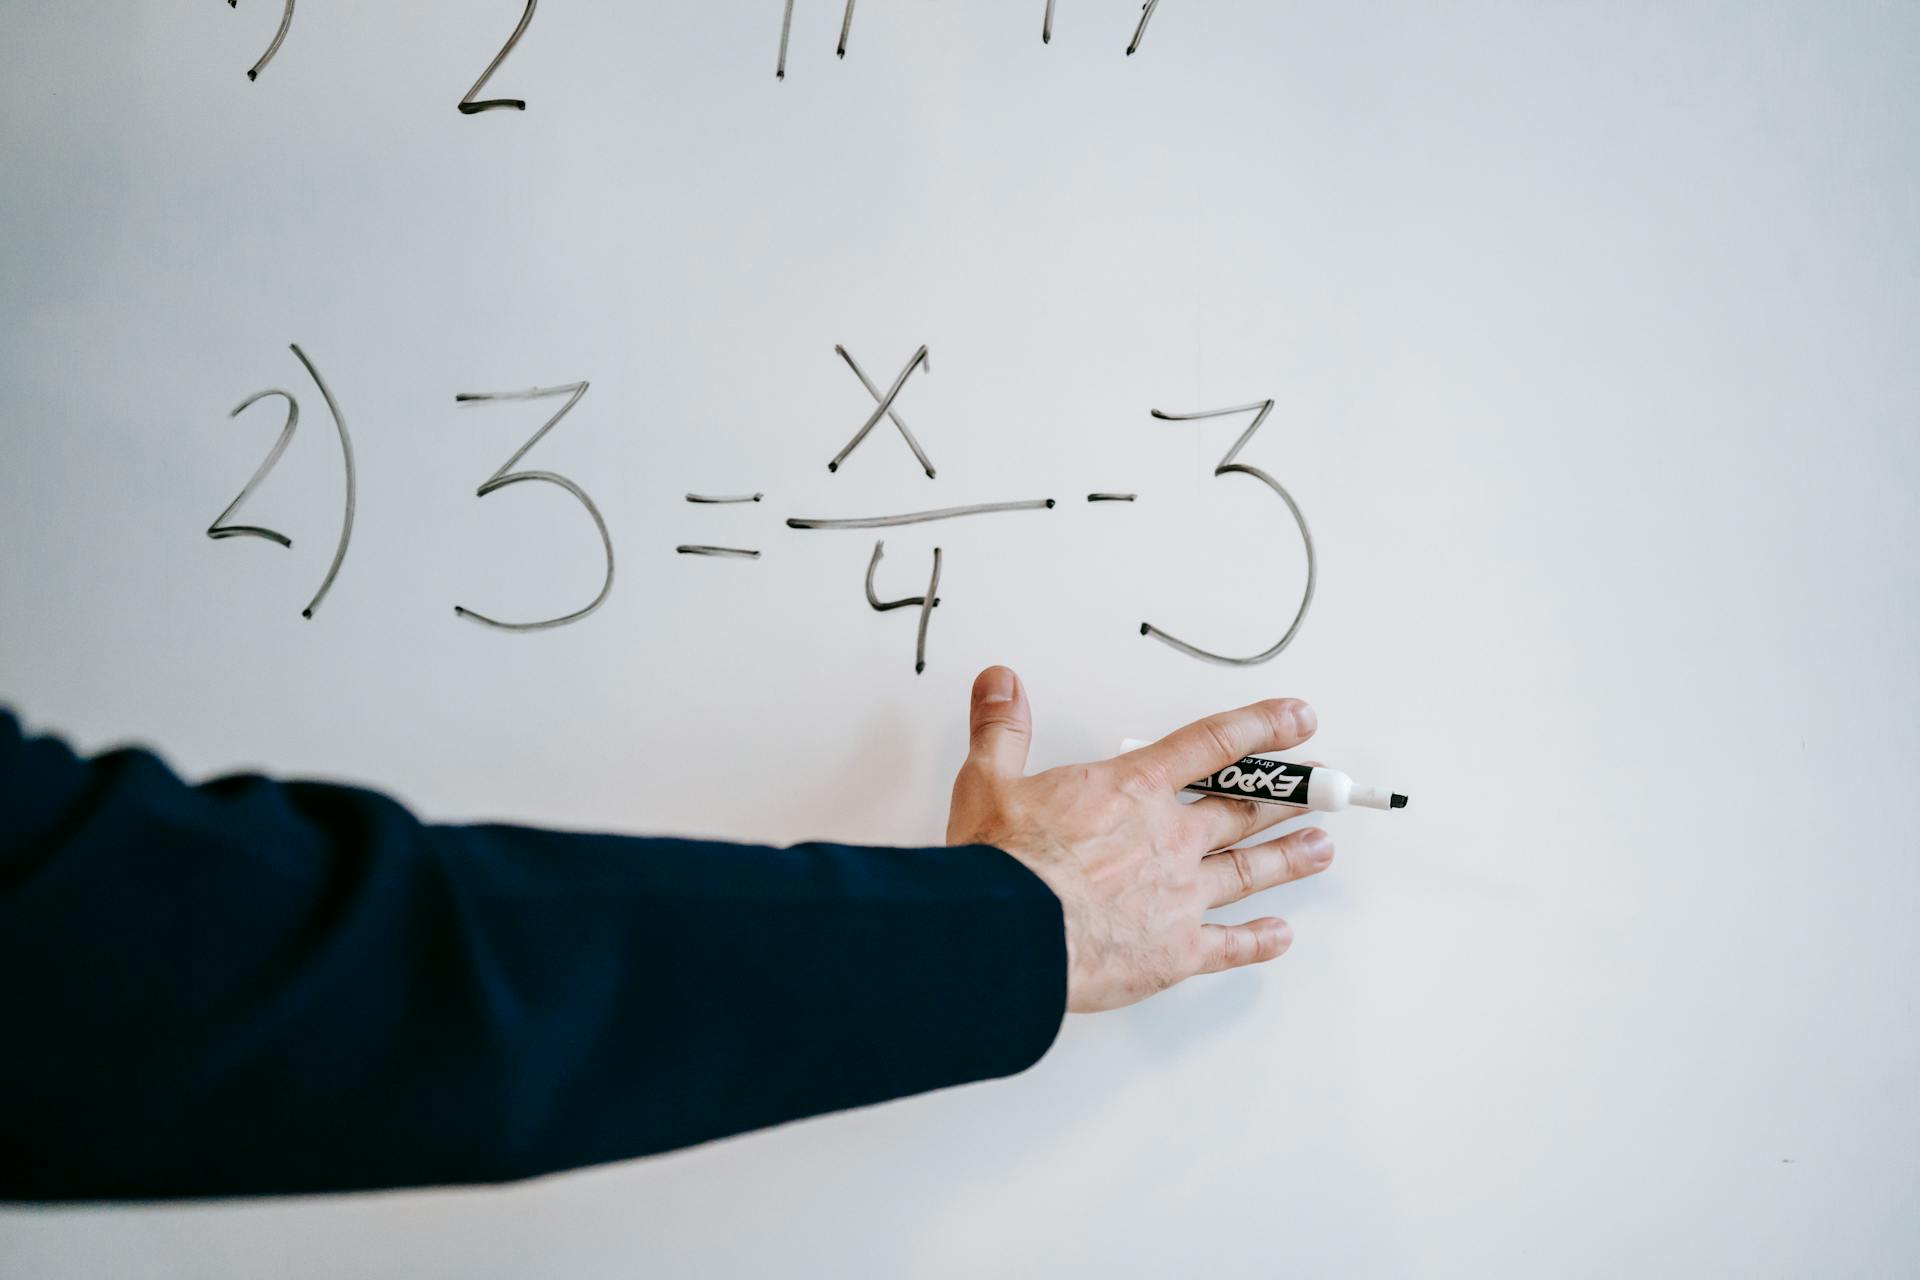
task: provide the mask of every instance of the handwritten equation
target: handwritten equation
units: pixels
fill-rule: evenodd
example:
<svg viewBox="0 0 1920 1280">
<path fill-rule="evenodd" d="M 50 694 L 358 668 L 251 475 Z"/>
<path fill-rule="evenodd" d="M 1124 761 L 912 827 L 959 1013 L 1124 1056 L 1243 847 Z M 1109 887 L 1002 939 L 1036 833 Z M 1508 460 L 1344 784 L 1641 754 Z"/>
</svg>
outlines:
<svg viewBox="0 0 1920 1280">
<path fill-rule="evenodd" d="M 517 98 L 479 99 L 479 95 L 528 31 L 535 18 L 538 0 L 528 0 L 515 28 L 476 81 L 456 105 L 460 114 L 473 115 L 496 109 L 527 110 L 527 101 Z M 291 29 L 297 0 L 285 0 L 278 27 L 264 53 L 245 73 L 254 82 L 281 49 Z M 784 0 L 775 70 L 776 79 L 785 81 L 792 27 L 796 0 Z M 1128 57 L 1138 52 L 1160 0 L 1146 0 L 1125 51 Z M 855 14 L 855 0 L 846 0 L 835 52 L 838 59 L 846 58 Z M 1044 44 L 1052 42 L 1055 14 L 1055 0 L 1045 0 L 1041 37 Z M 238 0 L 227 0 L 229 7 L 238 10 Z"/>
<path fill-rule="evenodd" d="M 605 560 L 598 594 L 578 608 L 558 616 L 524 621 L 504 620 L 467 605 L 454 604 L 454 616 L 502 632 L 536 632 L 579 623 L 597 611 L 611 595 L 615 580 L 615 544 L 599 505 L 577 481 L 548 469 L 515 469 L 587 396 L 591 383 L 584 381 L 511 391 L 456 393 L 455 405 L 481 406 L 557 400 L 560 407 L 474 490 L 479 500 L 514 484 L 541 483 L 559 487 L 578 502 L 597 530 Z M 1270 489 L 1285 507 L 1302 542 L 1307 567 L 1304 587 L 1291 623 L 1271 646 L 1249 656 L 1232 656 L 1204 648 L 1150 622 L 1141 622 L 1139 632 L 1195 659 L 1235 666 L 1259 665 L 1279 655 L 1297 636 L 1312 603 L 1317 580 L 1317 552 L 1303 511 L 1288 490 L 1270 472 L 1237 460 L 1273 412 L 1273 399 L 1183 413 L 1151 408 L 1149 416 L 1164 422 L 1195 422 L 1247 414 L 1251 420 L 1214 467 L 1213 476 L 1246 475 Z M 935 465 L 900 413 L 897 405 L 914 374 L 931 371 L 930 349 L 922 344 L 883 393 L 844 346 L 833 348 L 876 404 L 843 447 L 825 463 L 835 473 L 884 420 L 890 423 L 929 480 L 936 477 Z M 205 530 L 210 540 L 255 537 L 290 550 L 291 536 L 262 524 L 231 523 L 279 461 L 299 428 L 300 404 L 293 392 L 272 387 L 247 396 L 228 415 L 236 419 L 256 405 L 273 400 L 284 401 L 285 418 L 274 444 L 238 493 Z M 1020 498 L 877 515 L 787 516 L 785 526 L 796 531 L 865 531 L 989 516 L 1053 511 L 1058 504 L 1053 497 Z M 345 478 L 345 503 L 335 552 L 325 577 L 301 614 L 312 620 L 342 570 L 352 540 L 357 490 L 352 439 L 338 402 L 318 368 L 297 343 L 290 349 L 326 405 L 336 431 Z M 933 547 L 929 576 L 920 594 L 882 600 L 876 583 L 886 544 L 877 539 L 865 574 L 864 593 L 871 610 L 881 614 L 909 607 L 917 611 L 915 671 L 925 671 L 932 613 L 939 605 L 944 549 Z M 674 549 L 683 556 L 761 561 L 761 548 L 685 542 Z M 685 502 L 696 507 L 722 507 L 763 503 L 764 491 L 725 494 L 686 493 Z M 1084 496 L 1087 503 L 1136 503 L 1139 494 L 1095 491 Z"/>
</svg>

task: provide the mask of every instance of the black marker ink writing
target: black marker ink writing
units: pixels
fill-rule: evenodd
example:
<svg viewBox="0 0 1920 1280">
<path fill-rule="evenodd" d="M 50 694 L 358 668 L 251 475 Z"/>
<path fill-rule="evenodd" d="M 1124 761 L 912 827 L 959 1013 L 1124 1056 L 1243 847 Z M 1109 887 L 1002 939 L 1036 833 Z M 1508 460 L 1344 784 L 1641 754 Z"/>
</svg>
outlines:
<svg viewBox="0 0 1920 1280">
<path fill-rule="evenodd" d="M 565 490 L 579 500 L 593 520 L 603 544 L 606 566 L 602 587 L 591 603 L 571 613 L 551 619 L 527 623 L 506 623 L 457 605 L 454 614 L 497 629 L 524 632 L 554 628 L 584 619 L 598 609 L 608 596 L 614 581 L 614 552 L 607 526 L 592 498 L 572 480 L 551 471 L 510 472 L 513 467 L 585 396 L 590 384 L 584 380 L 578 383 L 516 392 L 457 394 L 456 403 L 529 400 L 564 395 L 569 397 L 559 410 L 478 488 L 476 496 L 482 498 L 508 485 L 530 481 L 548 482 Z"/>
<path fill-rule="evenodd" d="M 1150 20 L 1160 0 L 1145 0 L 1141 18 L 1126 52 L 1127 56 L 1132 56 L 1140 46 Z"/>
<path fill-rule="evenodd" d="M 286 0 L 278 29 L 269 46 L 253 67 L 245 73 L 249 81 L 257 81 L 258 75 L 273 58 L 280 48 L 289 31 L 295 8 L 295 0 Z M 237 8 L 237 0 L 230 0 L 230 7 Z"/>
<path fill-rule="evenodd" d="M 1086 500 L 1090 503 L 1115 502 L 1123 502 L 1130 503 L 1137 500 L 1137 493 L 1122 493 L 1096 492 L 1088 494 Z"/>
<path fill-rule="evenodd" d="M 776 79 L 784 81 L 789 47 L 795 0 L 785 0 L 776 68 Z M 856 0 L 847 0 L 844 12 L 835 55 L 841 59 L 845 58 Z"/>
<path fill-rule="evenodd" d="M 683 544 L 676 548 L 677 554 L 721 557 L 759 559 L 761 554 L 760 550 L 698 544 Z M 713 505 L 756 504 L 762 501 L 764 494 L 758 491 L 749 494 L 727 495 L 707 495 L 690 492 L 685 495 L 685 499 L 689 504 Z"/>
<path fill-rule="evenodd" d="M 1050 509 L 1055 506 L 1055 499 L 1042 499 L 978 504 L 908 513 L 902 515 L 843 519 L 789 517 L 786 522 L 789 527 L 797 529 L 868 529 L 908 525 L 989 513 Z"/>
<path fill-rule="evenodd" d="M 1256 413 L 1250 425 L 1235 441 L 1216 466 L 1223 467 L 1232 464 L 1240 453 L 1264 423 L 1276 403 L 1273 399 L 1226 408 L 1185 414 L 1164 412 L 1158 409 L 1150 410 L 1151 416 L 1162 421 L 1194 421 L 1246 412 Z"/>
<path fill-rule="evenodd" d="M 230 412 L 230 418 L 236 418 L 249 407 L 267 397 L 280 396 L 287 401 L 287 418 L 278 438 L 268 454 L 230 504 L 218 515 L 206 531 L 207 537 L 215 540 L 243 536 L 258 537 L 291 549 L 291 540 L 285 535 L 261 526 L 223 524 L 246 500 L 279 460 L 295 433 L 299 416 L 298 403 L 289 392 L 271 389 L 256 393 L 244 400 Z"/>
<path fill-rule="evenodd" d="M 924 673 L 927 635 L 931 610 L 939 604 L 938 591 L 942 568 L 942 550 L 936 546 L 933 550 L 932 572 L 925 595 L 890 601 L 880 601 L 874 587 L 874 576 L 883 554 L 884 543 L 877 541 L 866 573 L 865 592 L 868 603 L 874 610 L 883 612 L 905 607 L 919 607 L 915 659 L 915 674 Z"/>
<path fill-rule="evenodd" d="M 847 444 L 828 464 L 828 471 L 836 473 L 842 463 L 866 437 L 881 419 L 888 414 L 908 379 L 916 369 L 923 367 L 931 373 L 929 348 L 923 344 L 908 362 L 885 395 L 877 397 L 879 402 L 873 413 L 869 416 Z M 931 476 L 931 466 L 902 425 L 901 431 Z M 861 378 L 871 393 L 873 389 L 862 373 Z M 844 348 L 836 348 L 845 356 Z"/>
<path fill-rule="evenodd" d="M 1133 55 L 1141 45 L 1148 25 L 1160 0 L 1144 0 L 1141 17 L 1126 51 L 1127 56 Z M 1055 4 L 1053 0 L 1046 0 L 1042 31 L 1042 43 L 1050 43 L 1052 34 Z"/>
<path fill-rule="evenodd" d="M 1310 607 L 1316 586 L 1317 566 L 1314 543 L 1303 513 L 1289 492 L 1265 471 L 1250 465 L 1237 463 L 1235 459 L 1263 423 L 1273 407 L 1275 401 L 1270 400 L 1228 408 L 1184 414 L 1151 410 L 1152 416 L 1165 421 L 1192 421 L 1257 410 L 1254 420 L 1224 455 L 1214 471 L 1215 476 L 1237 473 L 1249 475 L 1268 486 L 1282 499 L 1292 514 L 1301 535 L 1306 556 L 1307 576 L 1302 598 L 1292 622 L 1276 643 L 1259 654 L 1244 658 L 1225 656 L 1201 649 L 1147 622 L 1141 624 L 1140 631 L 1143 636 L 1151 636 L 1192 657 L 1225 665 L 1250 666 L 1266 662 L 1284 650 L 1298 632 Z"/>
<path fill-rule="evenodd" d="M 303 617 L 311 619 L 333 584 L 343 563 L 349 547 L 355 515 L 357 487 L 354 459 L 348 430 L 333 394 L 313 364 L 298 344 L 291 344 L 291 351 L 306 369 L 322 396 L 334 421 L 342 451 L 345 476 L 345 501 L 342 528 L 331 565 L 316 594 L 302 612 Z"/>
<path fill-rule="evenodd" d="M 537 0 L 527 0 L 526 7 L 517 26 L 504 45 L 460 102 L 457 109 L 463 114 L 476 114 L 495 109 L 526 110 L 526 101 L 519 99 L 492 99 L 476 101 L 476 96 L 506 59 L 526 32 L 535 14 Z"/>
<path fill-rule="evenodd" d="M 921 465 L 928 478 L 934 478 L 936 473 L 932 464 L 903 419 L 892 407 L 891 399 L 882 394 L 843 345 L 836 344 L 835 349 L 876 402 L 885 402 L 885 415 L 895 426 Z M 915 359 L 924 359 L 925 347 Z M 850 444 L 847 451 L 843 451 L 842 458 L 854 447 Z M 837 470 L 837 461 L 829 470 Z M 897 386 L 893 394 L 897 396 Z M 927 368 L 930 373 L 930 363 Z"/>
<path fill-rule="evenodd" d="M 875 574 L 883 555 L 884 541 L 877 541 L 867 571 L 865 581 L 865 592 L 868 603 L 875 611 L 884 612 L 904 607 L 920 606 L 926 603 L 924 597 L 907 597 L 892 601 L 883 601 L 878 598 L 874 585 Z M 940 602 L 936 597 L 930 607 L 937 607 Z"/>
<path fill-rule="evenodd" d="M 931 610 L 937 604 L 942 565 L 942 549 L 936 546 L 933 550 L 933 567 L 928 587 L 920 611 L 917 631 L 915 673 L 923 673 L 926 665 L 926 643 Z"/>
</svg>

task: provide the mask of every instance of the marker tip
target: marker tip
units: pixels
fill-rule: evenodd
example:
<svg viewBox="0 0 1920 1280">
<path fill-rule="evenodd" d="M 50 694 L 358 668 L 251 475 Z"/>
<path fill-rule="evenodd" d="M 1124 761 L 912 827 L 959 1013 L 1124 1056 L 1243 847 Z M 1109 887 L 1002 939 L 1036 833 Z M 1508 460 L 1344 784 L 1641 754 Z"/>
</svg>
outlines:
<svg viewBox="0 0 1920 1280">
<path fill-rule="evenodd" d="M 1401 809 L 1406 807 L 1409 799 L 1404 795 L 1397 793 L 1393 793 L 1390 798 L 1390 807 L 1393 809 Z"/>
</svg>

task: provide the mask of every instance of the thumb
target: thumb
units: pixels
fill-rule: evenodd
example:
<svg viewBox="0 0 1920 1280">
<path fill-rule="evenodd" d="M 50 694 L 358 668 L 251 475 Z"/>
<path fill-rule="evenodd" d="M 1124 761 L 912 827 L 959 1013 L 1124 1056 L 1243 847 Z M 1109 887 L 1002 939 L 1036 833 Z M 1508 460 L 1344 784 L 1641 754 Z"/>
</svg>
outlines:
<svg viewBox="0 0 1920 1280">
<path fill-rule="evenodd" d="M 1031 717 L 1023 687 L 1013 671 L 1003 666 L 993 666 L 980 673 L 973 684 L 970 717 L 971 744 L 968 764 L 993 777 L 1017 778 L 1024 775 L 1031 736 Z"/>
</svg>

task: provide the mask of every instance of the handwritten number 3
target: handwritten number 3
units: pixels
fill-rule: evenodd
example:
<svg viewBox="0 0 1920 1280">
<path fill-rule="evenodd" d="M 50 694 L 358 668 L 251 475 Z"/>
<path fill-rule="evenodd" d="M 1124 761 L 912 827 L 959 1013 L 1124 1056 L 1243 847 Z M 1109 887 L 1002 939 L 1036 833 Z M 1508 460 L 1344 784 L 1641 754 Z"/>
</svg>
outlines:
<svg viewBox="0 0 1920 1280">
<path fill-rule="evenodd" d="M 588 494 L 570 479 L 550 471 L 515 471 L 510 470 L 583 398 L 590 385 L 585 380 L 573 384 L 515 392 L 487 393 L 463 393 L 455 396 L 457 403 L 528 400 L 567 395 L 567 400 L 556 413 L 478 488 L 476 496 L 483 498 L 504 487 L 525 481 L 539 481 L 559 486 L 578 499 L 593 520 L 603 544 L 606 562 L 604 582 L 597 596 L 586 607 L 560 617 L 529 623 L 507 623 L 456 604 L 455 614 L 487 626 L 510 631 L 533 631 L 554 628 L 583 619 L 598 609 L 610 593 L 614 578 L 614 553 L 608 529 L 598 509 Z"/>
<path fill-rule="evenodd" d="M 1142 622 L 1140 634 L 1154 637 L 1173 648 L 1196 658 L 1225 665 L 1248 666 L 1261 664 L 1275 657 L 1288 646 L 1302 625 L 1314 595 L 1317 571 L 1314 543 L 1301 509 L 1287 490 L 1265 471 L 1250 465 L 1238 463 L 1236 458 L 1263 424 L 1276 402 L 1270 400 L 1227 408 L 1189 413 L 1171 413 L 1151 409 L 1152 417 L 1166 421 L 1191 421 L 1256 411 L 1252 423 L 1223 456 L 1213 475 L 1246 474 L 1265 484 L 1281 498 L 1291 513 L 1302 537 L 1306 556 L 1307 576 L 1303 594 L 1295 616 L 1283 635 L 1268 649 L 1248 657 L 1230 657 L 1203 650 L 1149 623 Z"/>
<path fill-rule="evenodd" d="M 518 99 L 491 99 L 476 101 L 476 97 L 513 50 L 527 30 L 535 14 L 537 0 L 527 0 L 526 7 L 518 25 L 499 52 L 486 68 L 458 105 L 459 113 L 471 115 L 495 109 L 526 110 L 526 101 Z"/>
</svg>

